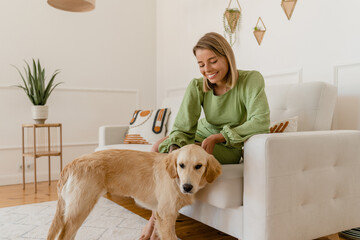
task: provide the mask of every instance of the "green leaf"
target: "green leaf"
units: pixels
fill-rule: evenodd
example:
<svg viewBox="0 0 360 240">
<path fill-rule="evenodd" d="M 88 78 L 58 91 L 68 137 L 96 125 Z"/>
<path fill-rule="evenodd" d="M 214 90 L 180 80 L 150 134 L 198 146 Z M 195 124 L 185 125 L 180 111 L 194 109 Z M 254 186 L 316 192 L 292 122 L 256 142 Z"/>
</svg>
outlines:
<svg viewBox="0 0 360 240">
<path fill-rule="evenodd" d="M 18 68 L 16 66 L 12 65 L 12 66 L 16 68 L 22 79 L 26 90 L 25 92 L 28 94 L 29 90 L 26 82 L 22 74 Z M 21 87 L 19 84 L 18 87 Z"/>
<path fill-rule="evenodd" d="M 55 88 L 59 85 L 63 83 L 64 82 L 60 82 L 60 83 L 55 84 L 51 89 L 49 93 L 46 98 L 45 102 L 45 104 L 47 100 L 50 95 Z"/>
<path fill-rule="evenodd" d="M 45 102 L 45 104 L 48 98 L 52 92 L 54 88 L 63 83 L 63 82 L 58 83 L 53 86 L 53 84 L 55 77 L 61 72 L 58 70 L 56 70 L 53 74 L 45 90 L 45 97 L 44 95 Z"/>
<path fill-rule="evenodd" d="M 27 72 L 26 78 L 27 76 L 27 80 L 29 87 L 30 93 L 33 97 L 34 93 L 34 84 L 31 79 L 32 79 L 31 76 L 32 76 L 31 73 L 30 67 L 27 62 L 25 62 L 27 65 L 27 71 L 25 67 L 24 68 L 26 74 Z"/>
<path fill-rule="evenodd" d="M 37 72 L 36 64 L 34 59 L 32 59 L 33 63 L 33 77 L 34 79 L 38 79 Z"/>
</svg>

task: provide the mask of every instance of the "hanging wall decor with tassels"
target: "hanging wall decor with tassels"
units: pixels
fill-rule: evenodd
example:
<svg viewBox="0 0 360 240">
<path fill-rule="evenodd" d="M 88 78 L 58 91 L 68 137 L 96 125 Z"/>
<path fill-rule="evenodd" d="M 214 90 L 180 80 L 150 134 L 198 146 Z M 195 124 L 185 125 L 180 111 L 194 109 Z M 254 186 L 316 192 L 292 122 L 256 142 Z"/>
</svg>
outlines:
<svg viewBox="0 0 360 240">
<path fill-rule="evenodd" d="M 236 41 L 237 35 L 237 31 L 239 27 L 240 23 L 241 15 L 241 7 L 238 1 L 239 0 L 236 0 L 239 8 L 230 8 L 231 2 L 233 0 L 230 0 L 229 4 L 223 15 L 224 33 L 225 38 L 229 40 L 230 45 L 233 46 Z"/>
<path fill-rule="evenodd" d="M 262 20 L 260 16 L 259 18 L 255 27 L 254 26 L 254 30 L 253 32 L 256 39 L 259 45 L 261 45 L 261 43 L 263 39 L 264 35 L 266 31 L 266 28 L 263 21 Z M 258 24 L 261 20 L 262 26 Z"/>
</svg>

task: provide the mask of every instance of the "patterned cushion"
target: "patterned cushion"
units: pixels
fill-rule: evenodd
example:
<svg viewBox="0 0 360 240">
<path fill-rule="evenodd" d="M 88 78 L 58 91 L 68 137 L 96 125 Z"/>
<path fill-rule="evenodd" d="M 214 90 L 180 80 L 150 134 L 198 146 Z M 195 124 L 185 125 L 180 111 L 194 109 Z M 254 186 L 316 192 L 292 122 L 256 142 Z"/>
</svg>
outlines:
<svg viewBox="0 0 360 240">
<path fill-rule="evenodd" d="M 162 108 L 164 109 L 150 110 L 136 110 L 134 113 L 132 118 L 130 122 L 129 130 L 124 140 L 124 144 L 153 144 L 157 141 L 165 136 L 166 130 L 166 126 L 170 113 L 170 108 Z"/>
<path fill-rule="evenodd" d="M 295 132 L 297 131 L 298 123 L 298 116 L 290 118 L 280 121 L 276 122 L 272 122 L 270 125 L 270 133 L 274 133 L 291 132 Z"/>
</svg>

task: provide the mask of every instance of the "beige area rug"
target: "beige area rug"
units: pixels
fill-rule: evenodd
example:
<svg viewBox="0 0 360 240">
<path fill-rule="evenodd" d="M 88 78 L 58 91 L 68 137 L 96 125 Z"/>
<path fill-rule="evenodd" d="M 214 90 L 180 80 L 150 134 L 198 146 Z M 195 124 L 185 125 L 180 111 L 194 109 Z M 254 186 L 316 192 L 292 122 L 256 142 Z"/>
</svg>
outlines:
<svg viewBox="0 0 360 240">
<path fill-rule="evenodd" d="M 75 240 L 131 240 L 139 238 L 143 227 L 148 221 L 113 202 L 107 199 L 102 197 L 77 233 Z M 55 213 L 56 207 L 56 201 L 24 205 L 14 207 L 0 208 L 0 240 L 35 240 L 46 239 L 47 233 Z"/>
</svg>

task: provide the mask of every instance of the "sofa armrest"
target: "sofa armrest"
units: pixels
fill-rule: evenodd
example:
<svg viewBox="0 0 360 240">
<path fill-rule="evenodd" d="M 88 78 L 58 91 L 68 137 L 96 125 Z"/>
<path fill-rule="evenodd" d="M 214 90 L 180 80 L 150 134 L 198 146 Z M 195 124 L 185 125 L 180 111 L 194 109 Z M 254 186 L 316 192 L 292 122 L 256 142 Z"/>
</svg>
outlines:
<svg viewBox="0 0 360 240">
<path fill-rule="evenodd" d="M 321 131 L 255 135 L 245 143 L 244 154 L 244 239 L 259 240 L 273 240 L 290 239 L 295 240 L 312 239 L 360 226 L 360 131 Z"/>
<path fill-rule="evenodd" d="M 116 144 L 120 144 L 124 141 L 126 134 L 128 130 L 128 125 L 108 125 L 106 126 L 101 126 L 99 129 L 99 146 L 102 146 Z"/>
</svg>

